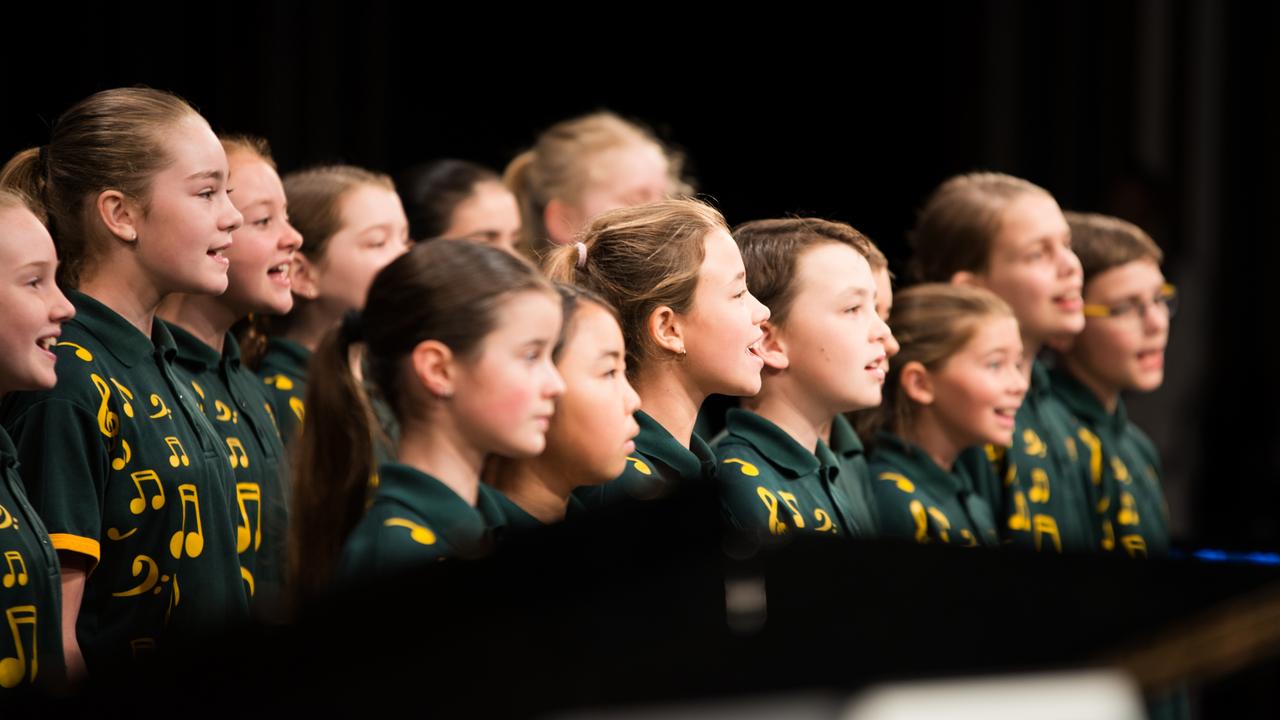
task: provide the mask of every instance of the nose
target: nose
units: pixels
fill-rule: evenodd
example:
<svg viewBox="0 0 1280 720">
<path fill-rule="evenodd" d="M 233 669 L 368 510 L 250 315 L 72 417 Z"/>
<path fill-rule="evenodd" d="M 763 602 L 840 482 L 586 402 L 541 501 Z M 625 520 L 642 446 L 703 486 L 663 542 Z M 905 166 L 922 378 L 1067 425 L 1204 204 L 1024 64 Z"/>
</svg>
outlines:
<svg viewBox="0 0 1280 720">
<path fill-rule="evenodd" d="M 219 220 L 219 228 L 226 232 L 232 232 L 242 226 L 243 222 L 243 216 L 237 208 L 231 203 L 229 198 L 223 193 L 223 199 L 225 206 Z"/>
<path fill-rule="evenodd" d="M 1029 388 L 1029 381 L 1022 369 L 1015 364 L 1009 372 L 1010 381 L 1006 391 L 1012 396 L 1016 396 L 1021 400 L 1025 395 Z"/>
<path fill-rule="evenodd" d="M 627 415 L 632 415 L 641 408 L 641 399 L 630 383 L 624 377 L 623 382 L 625 387 L 624 400 L 624 405 Z"/>
<path fill-rule="evenodd" d="M 303 245 L 303 237 L 287 220 L 284 224 L 286 229 L 282 236 L 280 246 L 283 249 L 290 251 L 296 251 Z"/>
<path fill-rule="evenodd" d="M 886 355 L 889 357 L 895 356 L 901 347 L 894 337 L 891 330 L 885 321 L 881 319 L 877 315 L 871 326 L 873 342 L 879 342 L 884 348 Z"/>
<path fill-rule="evenodd" d="M 1069 246 L 1062 246 L 1059 252 L 1058 261 L 1058 273 L 1060 277 L 1080 277 L 1083 275 L 1082 266 L 1078 257 Z"/>
<path fill-rule="evenodd" d="M 547 382 L 544 387 L 544 396 L 548 398 L 556 398 L 562 395 L 566 389 L 566 385 L 561 375 L 558 371 L 553 363 L 548 359 L 547 363 L 548 371 L 548 375 Z"/>
<path fill-rule="evenodd" d="M 75 316 L 75 308 L 63 293 L 59 287 L 54 284 L 54 296 L 52 304 L 51 302 L 49 317 L 52 322 L 62 323 L 68 321 Z"/>
<path fill-rule="evenodd" d="M 752 323 L 757 326 L 761 325 L 771 317 L 771 312 L 769 308 L 755 298 L 749 291 L 748 295 L 754 305 L 752 316 Z"/>
<path fill-rule="evenodd" d="M 1157 300 L 1143 306 L 1142 322 L 1144 334 L 1149 335 L 1156 335 L 1166 333 L 1168 329 L 1170 321 L 1168 306 Z"/>
</svg>

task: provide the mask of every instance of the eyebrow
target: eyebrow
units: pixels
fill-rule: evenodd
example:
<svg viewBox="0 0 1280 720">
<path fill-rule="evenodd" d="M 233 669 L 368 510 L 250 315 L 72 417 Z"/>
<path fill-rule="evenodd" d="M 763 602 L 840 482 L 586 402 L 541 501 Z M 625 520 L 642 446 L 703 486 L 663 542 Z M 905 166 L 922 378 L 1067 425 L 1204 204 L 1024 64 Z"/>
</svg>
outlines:
<svg viewBox="0 0 1280 720">
<path fill-rule="evenodd" d="M 615 350 L 606 351 L 600 354 L 603 359 L 604 358 L 618 359 L 623 357 L 623 353 Z"/>
<path fill-rule="evenodd" d="M 224 177 L 224 173 L 220 170 L 206 170 L 191 174 L 186 178 L 187 180 L 196 179 L 204 179 L 206 178 L 221 181 Z"/>
</svg>

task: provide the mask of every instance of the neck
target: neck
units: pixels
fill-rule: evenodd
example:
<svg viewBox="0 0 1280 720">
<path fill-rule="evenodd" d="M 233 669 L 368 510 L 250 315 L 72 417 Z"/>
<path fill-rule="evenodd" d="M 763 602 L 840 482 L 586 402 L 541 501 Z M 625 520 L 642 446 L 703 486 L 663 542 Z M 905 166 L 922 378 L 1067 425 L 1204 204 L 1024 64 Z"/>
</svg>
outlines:
<svg viewBox="0 0 1280 720">
<path fill-rule="evenodd" d="M 186 330 L 202 342 L 222 353 L 226 334 L 242 316 L 221 303 L 219 297 L 176 293 L 170 295 L 163 300 L 157 313 L 161 318 Z"/>
<path fill-rule="evenodd" d="M 816 452 L 818 439 L 829 440 L 833 413 L 799 391 L 790 383 L 776 382 L 771 378 L 762 389 L 761 393 L 745 402 L 752 411 L 772 422 L 803 447 L 811 452 Z"/>
<path fill-rule="evenodd" d="M 431 418 L 441 423 L 409 423 L 401 427 L 401 437 L 397 450 L 397 456 L 400 462 L 435 477 L 472 506 L 476 505 L 479 492 L 479 485 L 485 454 L 471 444 L 463 441 L 450 422 L 444 422 L 444 418 Z"/>
<path fill-rule="evenodd" d="M 680 374 L 672 370 L 663 368 L 652 372 L 638 374 L 634 387 L 641 400 L 641 409 L 658 423 L 688 449 L 690 445 L 698 411 L 707 394 L 697 389 Z"/>
<path fill-rule="evenodd" d="M 940 423 L 928 407 L 918 407 L 910 427 L 903 428 L 899 435 L 904 439 L 920 448 L 941 468 L 949 472 L 953 467 L 956 458 L 967 445 L 957 440 Z"/>
<path fill-rule="evenodd" d="M 1111 386 L 1086 368 L 1083 364 L 1076 362 L 1071 355 L 1063 355 L 1061 359 L 1067 372 L 1088 389 L 1103 406 L 1108 414 L 1114 414 L 1118 406 L 1120 392 L 1120 388 Z"/>
<path fill-rule="evenodd" d="M 77 289 L 111 309 L 149 338 L 152 334 L 152 327 L 157 308 L 167 294 L 146 280 L 134 266 L 121 263 L 109 263 L 105 262 L 91 274 L 82 279 Z"/>
<path fill-rule="evenodd" d="M 290 323 L 284 334 L 285 338 L 301 345 L 313 353 L 319 345 L 325 334 L 337 326 L 341 319 L 333 317 L 322 311 L 319 301 L 308 301 L 304 302 L 295 302 L 295 307 L 290 316 Z"/>
<path fill-rule="evenodd" d="M 1033 371 L 1033 367 L 1039 353 L 1045 342 L 1044 338 L 1036 337 L 1029 337 L 1023 334 L 1022 338 L 1023 346 L 1023 371 L 1024 379 L 1030 384 Z"/>
<path fill-rule="evenodd" d="M 503 463 L 504 471 L 496 478 L 495 486 L 523 510 L 543 523 L 552 523 L 562 520 L 566 514 L 571 492 L 575 484 L 564 480 L 569 476 L 552 467 L 540 457 L 524 460 L 508 460 Z"/>
</svg>

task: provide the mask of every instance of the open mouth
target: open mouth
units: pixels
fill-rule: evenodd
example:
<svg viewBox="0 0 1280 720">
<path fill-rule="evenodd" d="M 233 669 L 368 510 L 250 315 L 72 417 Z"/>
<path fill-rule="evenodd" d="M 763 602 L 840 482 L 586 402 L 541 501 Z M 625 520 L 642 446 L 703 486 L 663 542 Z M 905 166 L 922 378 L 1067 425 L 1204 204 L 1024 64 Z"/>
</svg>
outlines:
<svg viewBox="0 0 1280 720">
<path fill-rule="evenodd" d="M 1052 301 L 1059 309 L 1065 312 L 1078 312 L 1082 310 L 1083 306 L 1083 300 L 1080 292 L 1080 288 L 1073 288 L 1067 292 L 1053 297 Z"/>
<path fill-rule="evenodd" d="M 1012 428 L 1016 422 L 1017 407 L 1002 407 L 1000 408 L 995 408 L 994 412 L 999 419 L 1001 425 L 1007 427 Z"/>
<path fill-rule="evenodd" d="M 759 343 L 764 339 L 764 335 L 762 334 L 746 347 L 746 353 L 763 363 L 763 359 L 760 353 Z"/>
<path fill-rule="evenodd" d="M 1136 356 L 1140 366 L 1145 369 L 1151 369 L 1162 368 L 1164 363 L 1164 347 L 1140 351 Z"/>
<path fill-rule="evenodd" d="M 290 262 L 285 262 L 270 268 L 267 273 L 270 278 L 282 284 L 288 285 L 290 282 Z"/>
<path fill-rule="evenodd" d="M 888 368 L 888 361 L 886 355 L 880 355 L 864 367 L 869 372 L 882 384 L 885 380 Z"/>
<path fill-rule="evenodd" d="M 36 344 L 41 350 L 52 358 L 56 357 L 53 352 L 53 349 L 57 342 L 58 335 L 49 335 L 37 339 Z"/>
</svg>

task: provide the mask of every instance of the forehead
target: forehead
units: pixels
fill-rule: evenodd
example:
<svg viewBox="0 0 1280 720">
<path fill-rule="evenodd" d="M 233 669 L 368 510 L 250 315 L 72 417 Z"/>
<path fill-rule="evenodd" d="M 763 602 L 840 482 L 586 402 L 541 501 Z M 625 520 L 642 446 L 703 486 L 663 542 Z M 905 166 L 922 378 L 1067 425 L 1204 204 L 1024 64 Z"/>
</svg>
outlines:
<svg viewBox="0 0 1280 720">
<path fill-rule="evenodd" d="M 199 116 L 189 115 L 164 133 L 162 141 L 172 164 L 162 172 L 181 178 L 186 178 L 191 175 L 211 171 L 221 171 L 225 175 L 227 171 L 227 159 L 222 145 L 205 120 Z"/>
<path fill-rule="evenodd" d="M 861 289 L 869 293 L 875 289 L 875 282 L 868 263 L 864 257 L 852 247 L 842 243 L 828 242 L 804 250 L 798 262 L 795 282 L 801 292 L 810 289 L 839 292 L 848 289 Z"/>
<path fill-rule="evenodd" d="M 52 240 L 48 232 L 33 214 L 24 208 L 11 207 L 0 209 L 0 268 L 8 269 L 20 267 L 33 262 L 55 262 L 56 254 Z"/>
<path fill-rule="evenodd" d="M 1000 315 L 981 318 L 974 328 L 973 334 L 964 349 L 969 352 L 984 353 L 998 349 L 1021 348 L 1021 341 L 1018 323 L 1014 317 Z"/>
<path fill-rule="evenodd" d="M 665 181 L 668 170 L 668 161 L 661 149 L 651 142 L 637 140 L 629 143 L 604 150 L 589 159 L 589 183 L 609 183 L 632 186 L 645 184 L 656 180 Z"/>
<path fill-rule="evenodd" d="M 399 197 L 395 192 L 386 188 L 370 184 L 361 184 L 345 192 L 341 199 L 341 213 L 344 228 L 360 230 L 371 225 L 384 224 L 399 224 L 407 222 Z"/>
<path fill-rule="evenodd" d="M 606 353 L 614 352 L 621 356 L 625 351 L 622 333 L 618 324 L 611 314 L 593 303 L 584 303 L 578 307 L 572 318 L 569 338 L 561 354 L 560 365 L 570 365 L 593 362 Z"/>
<path fill-rule="evenodd" d="M 1089 279 L 1085 287 L 1085 295 L 1092 299 L 1105 300 L 1116 300 L 1137 295 L 1146 295 L 1159 288 L 1166 280 L 1154 259 L 1144 258 L 1119 265 L 1098 273 Z"/>
<path fill-rule="evenodd" d="M 239 205 L 248 204 L 251 195 L 254 200 L 261 200 L 265 196 L 278 196 L 283 200 L 284 192 L 280 178 L 271 166 L 255 154 L 244 152 L 236 152 L 229 156 L 230 177 L 232 186 L 235 191 L 232 199 L 239 200 Z"/>
<path fill-rule="evenodd" d="M 709 283 L 728 284 L 740 273 L 744 273 L 745 269 L 738 246 L 727 231 L 721 228 L 713 228 L 704 237 L 704 256 L 698 276 Z"/>
<path fill-rule="evenodd" d="M 1000 251 L 1016 251 L 1031 243 L 1045 239 L 1069 236 L 1070 231 L 1065 219 L 1056 201 L 1047 195 L 1037 192 L 1027 192 L 1020 195 L 1007 205 L 1000 214 L 1000 224 L 993 250 Z"/>
</svg>

